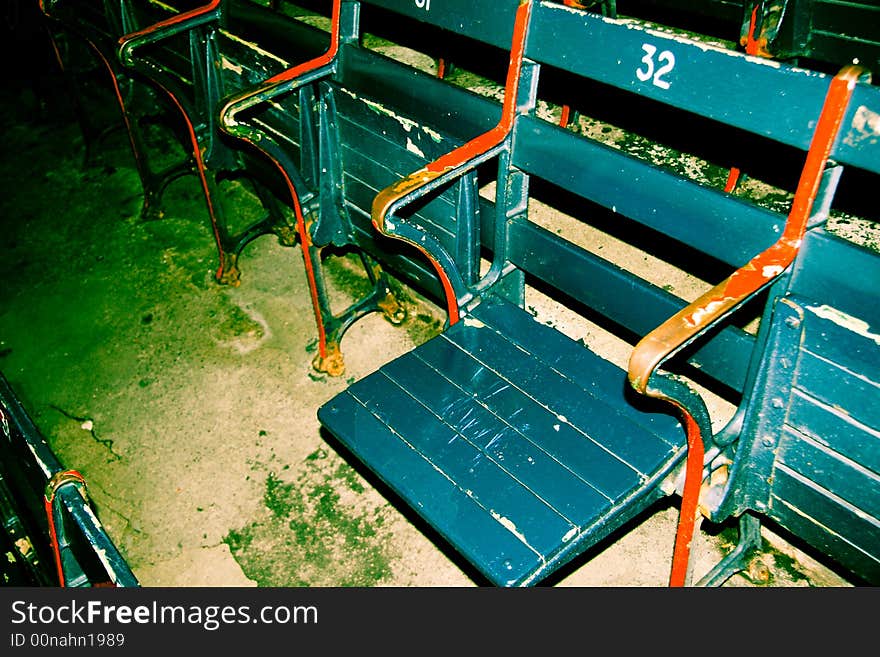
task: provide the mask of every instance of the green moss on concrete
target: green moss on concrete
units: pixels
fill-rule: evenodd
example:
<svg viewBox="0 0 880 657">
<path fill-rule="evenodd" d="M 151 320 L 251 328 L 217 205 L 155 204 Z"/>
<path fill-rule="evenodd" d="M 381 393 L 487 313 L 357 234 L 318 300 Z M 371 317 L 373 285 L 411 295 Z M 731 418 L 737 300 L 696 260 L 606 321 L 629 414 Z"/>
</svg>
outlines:
<svg viewBox="0 0 880 657">
<path fill-rule="evenodd" d="M 372 506 L 365 498 L 366 489 L 353 469 L 333 454 L 317 449 L 302 462 L 299 477 L 288 483 L 271 471 L 266 477 L 263 499 L 264 507 L 249 524 L 228 532 L 224 540 L 247 576 L 261 586 L 374 586 L 392 576 L 390 534 L 383 531 L 385 520 L 384 507 Z"/>
</svg>

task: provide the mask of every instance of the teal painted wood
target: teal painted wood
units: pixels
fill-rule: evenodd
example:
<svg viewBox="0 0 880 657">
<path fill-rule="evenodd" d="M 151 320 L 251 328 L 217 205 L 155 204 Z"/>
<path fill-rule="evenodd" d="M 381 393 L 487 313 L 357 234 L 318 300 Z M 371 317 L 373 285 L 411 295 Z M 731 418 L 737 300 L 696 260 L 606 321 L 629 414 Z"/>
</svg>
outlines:
<svg viewBox="0 0 880 657">
<path fill-rule="evenodd" d="M 497 584 L 513 583 L 524 573 L 533 572 L 541 566 L 540 556 L 514 535 L 501 523 L 488 518 L 487 511 L 462 489 L 452 484 L 447 476 L 425 459 L 421 453 L 399 438 L 373 409 L 369 409 L 347 390 L 319 410 L 320 421 L 335 435 L 350 437 L 371 436 L 381 440 L 357 440 L 355 455 L 373 469 L 392 490 L 408 503 L 471 563 L 475 563 L 490 580 Z M 450 431 L 449 440 L 455 436 Z"/>
<path fill-rule="evenodd" d="M 562 188 L 578 194 L 618 214 L 621 221 L 632 220 L 680 242 L 683 248 L 690 248 L 733 266 L 738 266 L 777 240 L 785 221 L 785 215 L 660 168 L 644 160 L 597 141 L 581 138 L 570 131 L 537 118 L 524 116 L 517 123 L 514 165 Z"/>
<path fill-rule="evenodd" d="M 863 519 L 855 508 L 842 506 L 829 508 L 827 493 L 813 488 L 789 477 L 781 468 L 778 474 L 779 479 L 773 500 L 773 519 L 795 536 L 807 541 L 816 551 L 824 555 L 832 555 L 833 561 L 874 587 L 880 580 L 880 563 L 877 558 L 876 548 L 876 527 Z M 847 528 L 847 533 L 838 533 L 837 527 L 844 523 Z M 802 509 L 818 509 L 806 515 Z M 865 541 L 868 532 L 874 532 L 874 536 Z"/>
<path fill-rule="evenodd" d="M 852 444 L 859 433 L 864 433 L 849 426 L 837 426 L 837 432 L 814 433 L 815 424 L 810 421 L 812 415 L 841 415 L 815 405 L 811 405 L 801 410 L 799 417 L 807 421 L 798 425 L 796 418 L 787 424 L 780 441 L 777 468 L 790 470 L 793 476 L 808 479 L 817 490 L 829 491 L 839 499 L 838 504 L 862 509 L 868 516 L 875 519 L 880 518 L 880 479 L 864 474 L 864 470 L 876 472 L 874 468 L 857 454 L 857 447 Z M 880 539 L 875 527 L 875 539 Z M 804 400 L 801 390 L 798 394 Z"/>
<path fill-rule="evenodd" d="M 223 88 L 230 93 L 248 88 L 269 76 L 279 73 L 295 62 L 317 55 L 326 49 L 329 39 L 326 32 L 294 20 L 278 20 L 274 13 L 247 2 L 231 2 L 228 9 L 226 28 L 217 30 L 215 38 L 224 63 L 220 68 Z M 294 96 L 280 99 L 275 104 L 259 108 L 254 115 L 283 146 L 290 160 L 298 165 L 306 179 L 313 181 L 317 174 L 311 170 L 303 156 L 303 130 L 299 99 Z M 247 163 L 249 169 L 259 171 L 258 178 L 274 188 L 278 199 L 286 199 L 287 193 L 280 188 L 277 174 L 271 164 L 263 158 L 250 157 Z"/>
<path fill-rule="evenodd" d="M 362 4 L 374 6 L 391 11 L 395 14 L 431 24 L 457 35 L 484 42 L 505 50 L 509 49 L 516 6 L 515 2 L 475 2 L 468 0 L 363 0 Z"/>
<path fill-rule="evenodd" d="M 578 301 L 608 317 L 614 317 L 616 322 L 639 335 L 644 334 L 685 306 L 684 300 L 611 262 L 588 252 L 526 219 L 515 219 L 510 222 L 508 234 L 508 257 L 513 264 Z M 734 326 L 727 326 L 693 353 L 688 361 L 713 378 L 734 390 L 742 391 L 746 384 L 747 370 L 754 343 L 754 336 Z M 633 296 L 640 299 L 638 306 L 632 303 Z M 591 285 L 583 285 L 586 280 L 591 281 Z"/>
<path fill-rule="evenodd" d="M 324 208 L 313 231 L 317 244 L 325 244 L 333 234 L 333 242 L 341 245 L 353 243 L 384 262 L 389 255 L 382 251 L 382 243 L 372 226 L 371 207 L 377 193 L 408 173 L 423 167 L 431 160 L 461 144 L 464 139 L 450 132 L 448 124 L 432 122 L 430 111 L 414 120 L 393 100 L 406 94 L 403 87 L 396 87 L 386 100 L 358 75 L 352 80 L 325 81 L 319 86 L 320 122 L 325 131 L 324 152 L 328 160 L 321 170 L 336 170 L 336 175 L 324 175 L 338 196 L 334 201 L 339 210 L 332 212 L 326 196 L 322 201 Z M 471 177 L 457 183 L 419 208 L 410 219 L 440 235 L 443 244 L 453 250 L 466 243 L 458 234 L 459 229 L 468 229 L 473 220 L 469 215 L 468 204 L 478 204 L 475 179 Z M 398 252 L 393 255 L 396 274 L 436 298 L 443 296 L 436 275 L 422 259 L 385 241 L 385 247 Z M 478 265 L 475 253 L 464 250 L 457 259 L 462 271 L 474 271 Z M 409 88 L 431 87 L 434 79 L 424 74 L 408 81 Z M 402 67 L 390 64 L 373 72 L 374 80 L 382 79 L 381 70 L 394 71 Z"/>
<path fill-rule="evenodd" d="M 394 104 L 378 105 L 371 97 L 353 98 L 342 90 L 332 90 L 336 110 L 336 135 L 339 141 L 339 153 L 343 187 L 347 204 L 370 226 L 369 211 L 376 194 L 390 184 L 412 171 L 425 166 L 428 162 L 462 143 L 434 130 L 429 126 L 401 122 L 396 116 Z M 457 216 L 456 190 L 452 189 L 433 199 L 417 213 L 415 219 L 446 236 L 444 243 L 448 244 L 454 239 Z"/>
<path fill-rule="evenodd" d="M 791 288 L 793 292 L 809 298 L 826 302 L 842 312 L 859 317 L 871 327 L 880 326 L 880 304 L 875 303 L 877 283 L 880 278 L 880 258 L 875 251 L 864 248 L 842 239 L 822 229 L 817 229 L 807 233 L 798 259 L 793 263 Z"/>
<path fill-rule="evenodd" d="M 681 459 L 684 436 L 679 421 L 663 413 L 649 414 L 619 404 L 624 372 L 553 329 L 538 323 L 524 310 L 497 298 L 481 303 L 473 316 L 358 382 L 319 410 L 319 419 L 338 439 L 496 585 L 533 584 L 602 539 L 614 528 L 655 500 L 658 484 Z M 535 557 L 518 561 L 508 555 L 523 553 Z"/>
<path fill-rule="evenodd" d="M 821 438 L 823 436 L 847 436 L 846 441 L 839 441 L 835 446 L 835 451 L 839 454 L 841 459 L 848 459 L 854 463 L 858 463 L 873 472 L 880 472 L 880 442 L 871 432 L 861 429 L 857 423 L 854 427 L 853 419 L 843 414 L 817 412 L 816 399 L 803 395 L 799 395 L 792 399 L 788 411 L 788 421 L 792 427 L 798 427 L 800 434 Z M 857 414 L 859 410 L 864 410 L 865 406 L 847 403 L 847 407 L 854 409 Z M 868 404 L 877 407 L 876 398 Z M 865 426 L 879 426 L 876 422 Z M 828 490 L 836 490 L 833 486 Z"/>
<path fill-rule="evenodd" d="M 567 471 L 590 485 L 593 490 L 608 499 L 618 499 L 640 474 L 635 469 L 604 446 L 567 422 L 561 421 L 553 411 L 541 404 L 522 404 L 523 393 L 498 374 L 485 368 L 474 377 L 474 359 L 469 353 L 451 348 L 445 341 L 438 342 L 415 353 L 418 361 L 403 360 L 387 365 L 386 370 L 393 373 L 403 367 L 423 371 L 440 367 L 448 380 L 469 382 L 472 388 L 471 397 L 461 396 L 460 400 L 468 415 L 485 417 L 487 413 L 503 419 L 507 426 L 498 434 L 490 433 L 485 446 L 494 445 L 498 436 L 508 435 L 511 428 L 520 436 L 540 447 L 544 454 L 559 464 L 563 464 Z M 478 385 L 488 391 L 481 394 L 479 402 L 473 400 L 474 389 Z M 560 509 L 576 502 L 579 498 L 559 502 Z M 426 386 L 422 385 L 406 388 L 411 394 Z M 425 379 L 435 383 L 436 374 Z M 439 417 L 446 418 L 446 407 Z"/>
<path fill-rule="evenodd" d="M 872 333 L 870 325 L 861 323 L 860 318 L 838 312 L 833 306 L 813 301 L 804 303 L 805 321 L 808 329 L 815 324 L 821 324 L 821 329 L 805 330 L 801 347 L 802 368 L 798 374 L 798 385 L 809 392 L 819 402 L 831 408 L 846 409 L 847 416 L 856 422 L 872 428 L 880 426 L 880 348 L 878 333 Z M 864 376 L 854 376 L 860 372 Z"/>
<path fill-rule="evenodd" d="M 499 301 L 477 306 L 472 313 L 473 319 L 489 324 L 507 338 L 511 345 L 532 354 L 540 354 L 540 362 L 548 369 L 560 375 L 565 382 L 578 382 L 579 386 L 585 386 L 582 393 L 596 398 L 597 403 L 602 403 L 628 421 L 645 426 L 648 431 L 662 436 L 675 435 L 681 424 L 665 407 L 636 396 L 629 397 L 621 404 L 620 368 L 596 354 L 583 344 L 580 349 L 573 349 L 571 340 L 557 329 L 539 321 L 527 311 L 513 312 L 509 310 L 509 304 Z M 513 368 L 517 365 L 500 363 L 501 368 Z M 680 441 L 676 439 L 669 443 L 674 447 L 680 446 Z"/>
<path fill-rule="evenodd" d="M 469 380 L 450 373 L 446 367 L 446 354 L 457 352 L 454 347 L 438 341 L 445 353 L 431 354 L 430 361 L 423 360 L 424 353 L 414 354 L 415 358 L 398 360 L 381 371 L 425 406 L 436 419 L 452 427 L 461 438 L 481 452 L 474 458 L 490 460 L 507 471 L 511 479 L 524 489 L 538 496 L 572 525 L 580 525 L 592 521 L 604 495 L 585 479 L 579 477 L 569 469 L 565 455 L 560 459 L 544 450 L 540 440 L 541 435 L 558 432 L 555 427 L 561 423 L 556 416 L 548 412 L 533 432 L 531 422 L 522 423 L 517 410 L 504 414 L 497 412 L 491 403 L 494 391 L 509 387 L 510 383 L 499 377 L 488 385 L 479 378 L 484 370 L 475 370 L 472 358 L 468 364 Z M 456 480 L 464 482 L 473 464 L 473 458 L 466 461 L 444 463 L 445 470 L 454 474 Z M 569 441 L 582 441 L 584 437 L 568 435 Z M 469 388 L 461 388 L 461 382 L 474 384 Z M 546 486 L 547 481 L 556 481 L 553 489 Z M 534 405 L 522 406 L 517 408 L 534 409 Z M 486 493 L 474 492 L 478 497 Z M 476 490 L 484 489 L 481 483 Z"/>
<path fill-rule="evenodd" d="M 880 581 L 880 413 L 880 338 L 870 332 L 866 323 L 829 305 L 794 294 L 778 299 L 770 330 L 774 353 L 764 364 L 755 385 L 758 392 L 748 407 L 742 450 L 745 455 L 735 462 L 735 470 L 742 470 L 734 483 L 747 498 L 742 506 L 759 510 L 861 577 L 872 583 Z"/>
<path fill-rule="evenodd" d="M 497 101 L 477 94 L 457 85 L 452 85 L 431 75 L 371 50 L 346 44 L 341 50 L 337 81 L 344 84 L 352 92 L 365 95 L 394 107 L 404 119 L 419 119 L 445 135 L 451 135 L 461 140 L 469 139 L 494 126 L 500 117 L 501 107 Z"/>
<path fill-rule="evenodd" d="M 826 74 L 740 53 L 688 39 L 661 29 L 652 28 L 633 20 L 617 20 L 547 2 L 536 5 L 530 32 L 527 56 L 537 61 L 626 90 L 633 91 L 645 97 L 806 151 L 831 78 Z M 844 120 L 846 129 L 833 150 L 832 159 L 880 173 L 880 143 L 865 126 L 865 117 L 880 115 L 880 88 L 862 84 L 855 92 Z M 558 47 L 560 43 L 578 44 L 577 48 Z"/>
<path fill-rule="evenodd" d="M 780 445 L 775 467 L 788 469 L 800 476 L 807 486 L 826 491 L 823 506 L 832 509 L 849 505 L 862 511 L 857 522 L 841 522 L 830 510 L 822 524 L 856 542 L 863 542 L 880 560 L 880 470 L 873 445 L 863 452 L 858 445 L 880 434 L 880 340 L 876 334 L 872 334 L 854 317 L 837 313 L 833 307 L 793 296 L 789 301 L 796 306 L 802 317 L 800 326 L 786 328 L 800 344 L 798 362 L 791 364 L 796 376 L 792 384 L 792 396 L 798 399 L 801 406 L 798 413 L 786 420 L 787 435 Z M 827 427 L 830 420 L 837 420 L 835 432 L 814 433 L 814 419 Z M 810 516 L 821 512 L 815 504 L 802 509 Z M 784 386 L 785 380 L 778 383 L 771 378 L 770 387 Z"/>
</svg>

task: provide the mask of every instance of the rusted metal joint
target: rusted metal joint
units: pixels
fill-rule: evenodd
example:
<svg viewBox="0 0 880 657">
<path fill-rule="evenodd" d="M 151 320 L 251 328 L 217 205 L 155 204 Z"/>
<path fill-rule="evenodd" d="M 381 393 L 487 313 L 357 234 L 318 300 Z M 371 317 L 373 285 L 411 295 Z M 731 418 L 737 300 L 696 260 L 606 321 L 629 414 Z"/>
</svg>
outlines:
<svg viewBox="0 0 880 657">
<path fill-rule="evenodd" d="M 315 371 L 328 374 L 329 376 L 336 377 L 342 376 L 345 370 L 344 359 L 338 342 L 327 342 L 324 355 L 319 353 L 312 361 L 312 366 Z"/>
<path fill-rule="evenodd" d="M 66 470 L 57 472 L 50 478 L 46 485 L 44 494 L 47 502 L 52 503 L 58 491 L 62 488 L 69 485 L 74 485 L 80 488 L 81 493 L 85 494 L 85 479 L 77 470 Z"/>
<path fill-rule="evenodd" d="M 391 291 L 389 290 L 385 297 L 378 301 L 376 305 L 388 322 L 395 326 L 400 325 L 406 320 L 408 314 L 406 309 L 399 301 Z"/>
</svg>

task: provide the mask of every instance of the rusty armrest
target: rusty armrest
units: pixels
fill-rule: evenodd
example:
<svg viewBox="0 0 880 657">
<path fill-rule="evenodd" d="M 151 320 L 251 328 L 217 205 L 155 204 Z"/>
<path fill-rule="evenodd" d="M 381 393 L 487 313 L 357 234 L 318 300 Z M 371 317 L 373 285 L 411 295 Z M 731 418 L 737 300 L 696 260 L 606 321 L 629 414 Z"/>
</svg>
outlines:
<svg viewBox="0 0 880 657">
<path fill-rule="evenodd" d="M 833 78 L 820 115 L 782 235 L 774 244 L 645 336 L 636 346 L 629 360 L 628 377 L 633 388 L 643 394 L 651 396 L 651 381 L 662 364 L 702 335 L 779 277 L 793 261 L 799 249 L 820 186 L 822 174 L 828 161 L 853 90 L 864 71 L 858 66 L 847 66 Z"/>
<path fill-rule="evenodd" d="M 313 82 L 331 76 L 336 72 L 340 38 L 340 16 L 341 0 L 333 0 L 331 17 L 330 44 L 326 52 L 311 60 L 294 66 L 267 79 L 253 88 L 241 92 L 228 99 L 219 112 L 219 127 L 228 134 L 255 144 L 263 138 L 262 133 L 237 120 L 237 115 L 241 112 Z"/>
<path fill-rule="evenodd" d="M 808 151 L 790 211 L 781 236 L 774 244 L 642 338 L 631 354 L 628 366 L 628 382 L 638 393 L 671 402 L 683 415 L 688 435 L 688 448 L 679 535 L 686 531 L 682 524 L 693 523 L 699 511 L 699 493 L 703 475 L 703 463 L 707 441 L 711 440 L 711 431 L 705 406 L 700 397 L 685 382 L 659 370 L 663 364 L 714 327 L 782 275 L 790 266 L 798 252 L 820 188 L 822 177 L 836 140 L 855 85 L 865 73 L 860 67 L 852 65 L 843 68 L 831 81 Z M 682 583 L 685 579 L 689 545 L 680 545 L 677 537 L 671 583 Z"/>
<path fill-rule="evenodd" d="M 517 112 L 517 102 L 532 0 L 520 0 L 515 19 L 501 118 L 496 126 L 429 163 L 424 167 L 393 183 L 378 193 L 373 202 L 371 210 L 372 224 L 381 234 L 401 240 L 415 246 L 428 258 L 436 270 L 443 285 L 451 325 L 459 320 L 459 306 L 467 300 L 467 292 L 452 258 L 431 235 L 392 221 L 396 213 L 409 204 L 456 179 L 503 152 L 509 150 L 511 133 Z"/>
<path fill-rule="evenodd" d="M 139 30 L 123 36 L 119 41 L 119 59 L 124 66 L 131 67 L 134 63 L 134 51 L 141 46 L 157 42 L 170 37 L 219 20 L 222 13 L 222 0 L 212 0 L 208 4 L 181 13 Z"/>
</svg>

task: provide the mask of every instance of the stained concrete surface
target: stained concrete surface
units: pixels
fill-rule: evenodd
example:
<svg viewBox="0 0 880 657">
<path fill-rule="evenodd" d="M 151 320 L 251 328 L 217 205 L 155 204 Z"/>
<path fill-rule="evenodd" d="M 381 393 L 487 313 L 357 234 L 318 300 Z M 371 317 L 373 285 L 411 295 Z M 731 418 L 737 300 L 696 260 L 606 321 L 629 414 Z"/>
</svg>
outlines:
<svg viewBox="0 0 880 657">
<path fill-rule="evenodd" d="M 395 328 L 375 313 L 356 323 L 343 340 L 345 375 L 336 379 L 313 372 L 315 331 L 299 246 L 284 247 L 272 236 L 262 236 L 247 247 L 241 259 L 242 283 L 234 288 L 215 284 L 216 254 L 199 187 L 192 175 L 169 186 L 163 219 L 147 222 L 140 219 L 141 188 L 124 133 L 112 130 L 96 145 L 94 158 L 84 165 L 84 139 L 63 96 L 43 94 L 32 78 L 8 87 L 2 101 L 3 158 L 0 162 L 0 368 L 63 463 L 82 472 L 99 516 L 143 586 L 475 586 L 483 582 L 400 508 L 395 507 L 339 455 L 321 433 L 314 410 L 347 385 L 437 331 L 443 311 L 413 292 L 407 293 L 408 322 Z M 655 508 L 552 581 L 559 586 L 663 586 L 667 579 L 677 511 L 673 501 Z M 726 586 L 848 586 L 853 584 L 818 556 L 801 550 L 787 538 L 767 530 L 765 550 L 751 574 L 736 575 Z M 695 541 L 696 573 L 704 572 L 730 546 L 730 528 L 704 527 Z M 347 257 L 328 257 L 335 301 L 344 304 L 358 278 Z M 169 135 L 158 130 L 151 145 L 160 152 L 177 148 Z M 252 199 L 234 187 L 246 212 Z M 115 111 L 111 102 L 101 110 L 112 123 Z"/>
</svg>

